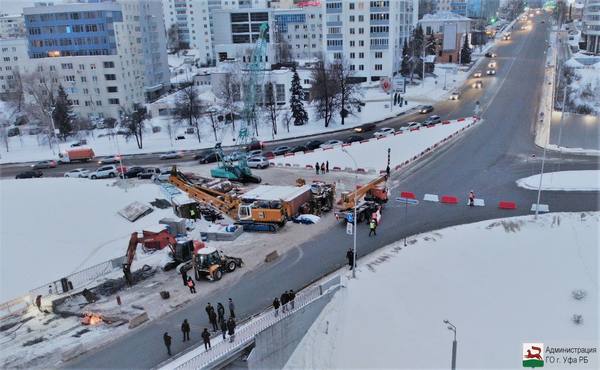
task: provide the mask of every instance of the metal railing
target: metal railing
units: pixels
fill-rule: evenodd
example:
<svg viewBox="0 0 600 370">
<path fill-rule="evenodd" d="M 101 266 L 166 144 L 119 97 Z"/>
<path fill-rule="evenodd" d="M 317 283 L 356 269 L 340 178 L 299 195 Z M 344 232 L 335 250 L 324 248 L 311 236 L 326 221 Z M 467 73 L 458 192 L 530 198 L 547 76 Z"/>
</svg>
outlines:
<svg viewBox="0 0 600 370">
<path fill-rule="evenodd" d="M 31 295 L 25 295 L 20 297 L 19 297 L 6 302 L 0 303 L 0 319 L 16 314 L 22 313 L 31 303 Z"/>
<path fill-rule="evenodd" d="M 281 307 L 277 316 L 275 310 L 271 308 L 237 329 L 234 336 L 234 340 L 231 343 L 229 338 L 214 344 L 210 350 L 206 351 L 201 344 L 195 349 L 168 363 L 160 367 L 160 369 L 196 369 L 212 367 L 211 365 L 222 361 L 245 348 L 252 342 L 257 334 L 288 316 L 300 310 L 320 297 L 324 294 L 328 293 L 329 289 L 337 287 L 341 285 L 341 277 L 338 275 L 320 284 L 306 289 L 298 293 L 294 302 L 294 309 L 290 309 L 289 304 L 287 312 L 283 313 Z"/>
</svg>

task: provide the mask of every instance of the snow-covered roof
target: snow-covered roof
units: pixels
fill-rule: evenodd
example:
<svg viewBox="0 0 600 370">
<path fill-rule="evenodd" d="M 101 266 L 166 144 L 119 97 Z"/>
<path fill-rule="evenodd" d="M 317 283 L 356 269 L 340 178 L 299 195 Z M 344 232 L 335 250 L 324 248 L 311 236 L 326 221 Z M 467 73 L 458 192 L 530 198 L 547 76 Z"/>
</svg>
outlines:
<svg viewBox="0 0 600 370">
<path fill-rule="evenodd" d="M 472 21 L 471 19 L 461 15 L 447 11 L 441 11 L 431 14 L 425 14 L 419 22 L 431 22 L 452 21 Z"/>
<path fill-rule="evenodd" d="M 300 187 L 294 186 L 282 186 L 262 185 L 242 195 L 242 199 L 255 200 L 274 201 L 285 200 L 283 201 L 291 200 L 310 190 L 310 185 L 305 185 Z"/>
</svg>

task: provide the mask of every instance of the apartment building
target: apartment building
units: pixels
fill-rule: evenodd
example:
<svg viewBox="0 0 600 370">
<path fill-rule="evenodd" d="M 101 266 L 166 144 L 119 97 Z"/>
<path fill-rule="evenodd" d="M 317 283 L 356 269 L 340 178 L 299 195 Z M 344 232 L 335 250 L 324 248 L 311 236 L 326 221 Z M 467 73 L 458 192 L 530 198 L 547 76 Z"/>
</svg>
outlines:
<svg viewBox="0 0 600 370">
<path fill-rule="evenodd" d="M 27 39 L 23 38 L 6 38 L 0 40 L 0 98 L 5 98 L 12 93 L 16 92 L 19 88 L 20 80 L 22 76 L 29 73 L 29 67 L 27 49 Z"/>
<path fill-rule="evenodd" d="M 22 15 L 18 15 L 0 14 L 0 39 L 5 38 L 17 38 L 24 37 L 25 34 L 24 19 Z"/>
<path fill-rule="evenodd" d="M 175 24 L 180 45 L 184 48 L 188 48 L 195 49 L 199 51 L 198 55 L 200 64 L 209 64 L 213 59 L 213 52 L 211 31 L 210 24 L 210 14 L 209 1 L 205 0 L 163 0 L 163 9 L 165 20 L 165 26 L 168 31 Z"/>
<path fill-rule="evenodd" d="M 582 35 L 586 50 L 590 53 L 597 55 L 600 55 L 600 0 L 587 0 L 583 9 L 582 30 Z"/>
</svg>

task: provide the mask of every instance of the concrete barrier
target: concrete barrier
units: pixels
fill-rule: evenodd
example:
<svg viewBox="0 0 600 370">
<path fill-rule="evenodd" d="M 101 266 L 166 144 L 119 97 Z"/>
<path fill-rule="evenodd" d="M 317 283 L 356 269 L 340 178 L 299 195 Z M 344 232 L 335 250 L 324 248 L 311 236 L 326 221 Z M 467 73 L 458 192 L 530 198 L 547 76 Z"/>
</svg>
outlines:
<svg viewBox="0 0 600 370">
<path fill-rule="evenodd" d="M 277 251 L 273 251 L 269 253 L 268 253 L 265 258 L 265 262 L 267 263 L 271 262 L 275 260 L 279 257 L 279 255 Z"/>
<path fill-rule="evenodd" d="M 129 321 L 129 329 L 132 329 L 136 327 L 149 320 L 148 314 L 145 312 L 142 313 L 136 316 Z"/>
<path fill-rule="evenodd" d="M 423 198 L 424 201 L 437 202 L 439 202 L 439 198 L 437 194 L 425 194 Z"/>
<path fill-rule="evenodd" d="M 447 195 L 443 195 L 441 198 L 441 203 L 450 204 L 457 204 L 458 202 L 458 197 L 454 196 Z"/>
<path fill-rule="evenodd" d="M 500 201 L 498 204 L 498 208 L 502 209 L 506 209 L 510 210 L 518 208 L 517 207 L 516 203 L 512 201 Z"/>
</svg>

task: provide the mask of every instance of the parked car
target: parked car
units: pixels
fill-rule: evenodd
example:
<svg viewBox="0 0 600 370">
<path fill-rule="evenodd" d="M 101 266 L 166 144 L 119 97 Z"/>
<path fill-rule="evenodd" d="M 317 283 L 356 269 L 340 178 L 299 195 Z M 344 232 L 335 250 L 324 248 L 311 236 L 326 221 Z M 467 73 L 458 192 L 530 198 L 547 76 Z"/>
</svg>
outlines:
<svg viewBox="0 0 600 370">
<path fill-rule="evenodd" d="M 64 173 L 64 177 L 73 178 L 85 178 L 89 177 L 90 171 L 87 169 L 81 168 L 77 168 Z"/>
<path fill-rule="evenodd" d="M 431 112 L 434 110 L 434 107 L 430 105 L 424 105 L 420 107 L 419 112 L 419 113 L 424 114 Z"/>
<path fill-rule="evenodd" d="M 486 72 L 487 75 L 489 76 L 494 75 L 496 74 L 496 70 L 494 69 L 488 69 Z"/>
<path fill-rule="evenodd" d="M 140 179 L 151 179 L 155 176 L 161 174 L 161 170 L 159 168 L 155 168 L 149 167 L 151 168 L 144 168 L 143 171 L 137 174 L 137 178 Z"/>
<path fill-rule="evenodd" d="M 362 141 L 364 139 L 362 136 L 356 135 L 352 135 L 343 140 L 344 143 L 350 143 Z"/>
<path fill-rule="evenodd" d="M 20 135 L 20 129 L 17 127 L 12 127 L 7 130 L 7 135 L 8 137 L 12 137 Z"/>
<path fill-rule="evenodd" d="M 458 91 L 454 91 L 450 94 L 449 99 L 450 100 L 459 100 L 460 98 L 460 93 Z"/>
<path fill-rule="evenodd" d="M 273 150 L 274 155 L 282 155 L 287 153 L 292 149 L 288 146 L 279 146 Z"/>
<path fill-rule="evenodd" d="M 305 145 L 308 150 L 313 150 L 320 147 L 320 146 L 323 142 L 319 140 L 309 140 Z"/>
<path fill-rule="evenodd" d="M 257 139 L 256 138 L 252 138 L 250 142 L 246 147 L 246 149 L 247 151 L 254 150 L 262 149 L 263 147 L 263 143 Z"/>
<path fill-rule="evenodd" d="M 441 123 L 441 117 L 437 115 L 433 115 L 429 117 L 423 122 L 423 126 L 433 126 L 437 124 Z"/>
<path fill-rule="evenodd" d="M 25 171 L 20 173 L 15 176 L 16 179 L 37 178 L 42 177 L 43 175 L 43 173 L 41 171 L 37 170 L 28 170 L 30 171 Z"/>
<path fill-rule="evenodd" d="M 423 125 L 419 122 L 408 122 L 408 124 L 407 125 L 400 128 L 399 130 L 402 132 L 411 131 L 409 130 L 417 129 Z"/>
<path fill-rule="evenodd" d="M 247 152 L 247 156 L 248 158 L 262 156 L 262 150 L 260 149 L 256 149 Z"/>
<path fill-rule="evenodd" d="M 263 156 L 269 159 L 271 159 L 275 157 L 275 153 L 274 155 L 273 151 L 267 151 L 263 153 Z"/>
<path fill-rule="evenodd" d="M 253 157 L 247 160 L 247 165 L 251 168 L 259 168 L 263 169 L 269 167 L 269 162 L 266 157 L 260 156 L 256 156 L 258 157 Z"/>
<path fill-rule="evenodd" d="M 200 164 L 204 164 L 216 162 L 219 160 L 217 153 L 213 151 L 211 151 L 200 155 L 197 159 Z"/>
<path fill-rule="evenodd" d="M 138 176 L 138 174 L 144 171 L 144 169 L 143 167 L 135 166 L 136 167 L 131 167 L 124 173 L 124 177 L 127 178 L 134 178 Z"/>
<path fill-rule="evenodd" d="M 163 182 L 168 182 L 171 172 L 171 168 L 161 168 L 160 171 L 160 173 L 155 175 L 152 177 L 152 181 L 156 183 Z"/>
<path fill-rule="evenodd" d="M 484 86 L 483 85 L 481 80 L 478 80 L 473 83 L 472 87 L 476 89 L 480 89 Z"/>
<path fill-rule="evenodd" d="M 485 56 L 489 58 L 495 58 L 497 56 L 496 53 L 491 52 L 487 52 L 486 54 L 485 52 Z"/>
<path fill-rule="evenodd" d="M 373 123 L 367 123 L 369 124 L 364 124 L 360 126 L 354 128 L 354 131 L 357 133 L 362 133 L 375 130 L 377 126 Z"/>
<path fill-rule="evenodd" d="M 178 151 L 171 151 L 160 155 L 160 159 L 164 160 L 169 159 L 178 159 L 183 158 L 183 153 Z"/>
<path fill-rule="evenodd" d="M 234 152 L 228 153 L 228 154 L 224 156 L 224 160 L 229 161 L 236 161 L 240 160 L 243 156 L 243 153 L 236 151 Z"/>
<path fill-rule="evenodd" d="M 108 157 L 100 159 L 98 162 L 99 165 L 114 164 L 119 163 L 120 160 L 120 156 L 115 155 L 115 156 Z"/>
<path fill-rule="evenodd" d="M 476 71 L 473 75 L 474 78 L 478 78 L 482 77 L 482 72 L 480 71 Z"/>
<path fill-rule="evenodd" d="M 303 145 L 299 145 L 291 148 L 290 151 L 292 153 L 303 152 L 309 149 L 305 146 Z"/>
<path fill-rule="evenodd" d="M 53 160 L 44 160 L 46 161 L 41 161 L 36 163 L 30 166 L 34 169 L 39 169 L 54 168 L 57 166 L 57 162 Z"/>
<path fill-rule="evenodd" d="M 210 153 L 216 152 L 215 151 L 211 149 L 212 150 L 206 150 L 199 153 L 195 154 L 193 158 L 194 160 L 198 160 Z"/>
<path fill-rule="evenodd" d="M 335 139 L 331 139 L 333 140 L 329 140 L 320 145 L 320 148 L 325 149 L 329 149 L 334 147 L 334 146 L 343 144 L 343 142 L 339 140 Z"/>
<path fill-rule="evenodd" d="M 108 178 L 112 178 L 117 176 L 121 171 L 114 165 L 105 165 L 107 166 L 103 166 L 99 167 L 96 171 L 90 172 L 89 177 L 91 179 Z"/>
<path fill-rule="evenodd" d="M 388 136 L 389 135 L 393 135 L 395 131 L 393 128 L 381 128 L 372 135 L 377 138 L 382 137 Z"/>
</svg>

